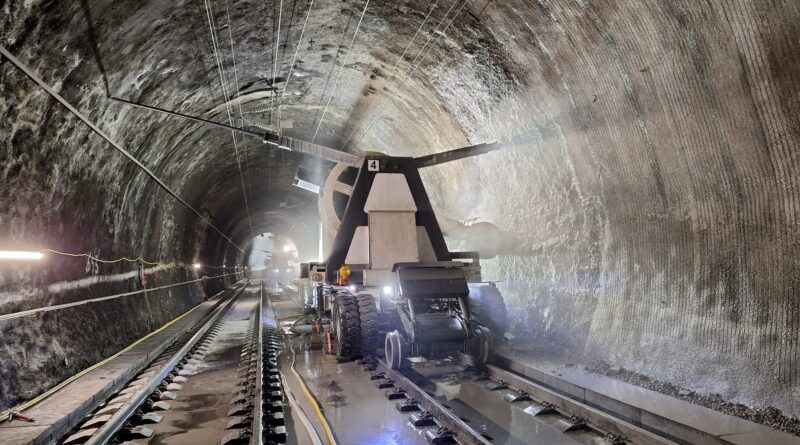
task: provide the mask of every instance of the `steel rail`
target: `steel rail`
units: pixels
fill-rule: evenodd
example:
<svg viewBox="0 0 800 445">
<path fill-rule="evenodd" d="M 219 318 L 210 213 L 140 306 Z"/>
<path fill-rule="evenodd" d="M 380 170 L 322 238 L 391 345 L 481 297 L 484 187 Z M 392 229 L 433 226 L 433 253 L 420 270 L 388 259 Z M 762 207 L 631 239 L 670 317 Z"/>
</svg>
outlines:
<svg viewBox="0 0 800 445">
<path fill-rule="evenodd" d="M 492 442 L 485 438 L 478 432 L 445 407 L 442 404 L 411 380 L 398 371 L 390 368 L 383 359 L 373 358 L 387 377 L 392 379 L 397 387 L 401 388 L 424 409 L 433 415 L 437 423 L 453 432 L 458 441 L 465 445 L 492 445 Z"/>
<path fill-rule="evenodd" d="M 262 391 L 264 366 L 263 365 L 263 359 L 265 352 L 263 342 L 263 330 L 264 308 L 263 298 L 264 288 L 263 281 L 260 285 L 258 308 L 256 316 L 257 344 L 256 349 L 257 361 L 255 390 L 253 398 L 253 410 L 252 433 L 250 440 L 250 445 L 261 445 L 263 434 L 263 398 Z"/>
<path fill-rule="evenodd" d="M 631 422 L 572 399 L 542 386 L 526 378 L 494 365 L 489 364 L 484 368 L 489 377 L 505 382 L 511 386 L 528 393 L 531 397 L 551 404 L 560 411 L 586 419 L 591 426 L 604 433 L 610 433 L 621 436 L 634 443 L 667 445 L 675 442 L 653 432 L 648 431 L 635 425 Z"/>
<path fill-rule="evenodd" d="M 149 383 L 136 392 L 129 403 L 114 414 L 85 444 L 91 445 L 103 445 L 109 443 L 120 430 L 136 412 L 145 401 L 159 386 L 187 354 L 205 335 L 214 324 L 232 305 L 244 291 L 247 287 L 248 281 L 225 303 L 220 305 L 208 321 L 191 337 L 189 341 L 174 354 L 163 366 L 157 375 L 150 379 Z"/>
<path fill-rule="evenodd" d="M 607 423 L 614 423 L 617 427 L 627 431 L 622 435 L 632 437 L 640 436 L 649 440 L 652 435 L 658 436 L 667 443 L 688 443 L 721 444 L 727 442 L 711 433 L 682 422 L 615 398 L 546 373 L 501 354 L 494 354 L 487 368 L 490 375 L 515 386 L 517 382 L 523 385 L 529 385 L 525 390 L 557 406 L 563 405 L 563 410 L 590 410 L 580 416 L 591 420 L 592 415 L 599 416 L 594 421 L 599 426 L 613 432 L 617 432 Z M 608 419 L 603 421 L 602 415 Z"/>
</svg>

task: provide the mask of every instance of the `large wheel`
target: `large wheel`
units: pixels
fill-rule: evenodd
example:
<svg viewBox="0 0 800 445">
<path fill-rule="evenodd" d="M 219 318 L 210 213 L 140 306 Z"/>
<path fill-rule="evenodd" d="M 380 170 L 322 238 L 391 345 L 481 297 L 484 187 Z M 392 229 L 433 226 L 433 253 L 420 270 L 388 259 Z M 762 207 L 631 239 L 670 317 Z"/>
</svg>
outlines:
<svg viewBox="0 0 800 445">
<path fill-rule="evenodd" d="M 488 328 L 480 326 L 474 330 L 473 335 L 470 341 L 470 352 L 477 364 L 484 365 L 488 362 L 492 351 L 492 343 L 493 343 L 491 331 Z"/>
<path fill-rule="evenodd" d="M 392 369 L 399 369 L 403 364 L 405 351 L 403 349 L 403 342 L 398 331 L 395 330 L 387 333 L 385 337 L 385 354 L 388 366 Z"/>
<path fill-rule="evenodd" d="M 360 320 L 357 301 L 353 295 L 339 293 L 333 300 L 332 315 L 337 342 L 335 351 L 338 357 L 345 359 L 349 359 L 359 354 L 361 338 L 360 333 Z"/>
<path fill-rule="evenodd" d="M 471 319 L 478 324 L 487 327 L 493 333 L 499 337 L 503 336 L 507 330 L 508 316 L 504 300 L 499 290 L 493 283 L 485 284 L 469 285 L 469 303 L 470 307 Z"/>
<path fill-rule="evenodd" d="M 379 340 L 378 319 L 378 312 L 374 297 L 369 294 L 362 294 L 356 296 L 359 311 L 360 323 L 360 350 L 362 354 L 373 354 L 378 347 Z"/>
</svg>

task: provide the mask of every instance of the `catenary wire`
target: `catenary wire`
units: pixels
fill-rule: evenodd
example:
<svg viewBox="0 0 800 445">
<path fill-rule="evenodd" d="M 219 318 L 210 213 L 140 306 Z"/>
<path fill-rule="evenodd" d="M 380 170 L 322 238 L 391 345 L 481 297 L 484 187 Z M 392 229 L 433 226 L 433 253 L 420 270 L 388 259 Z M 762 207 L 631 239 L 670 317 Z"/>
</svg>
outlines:
<svg viewBox="0 0 800 445">
<path fill-rule="evenodd" d="M 336 54 L 333 60 L 330 68 L 326 76 L 326 80 L 319 97 L 320 105 L 325 96 L 326 91 L 333 73 L 336 67 L 339 57 L 341 51 L 339 50 L 342 46 L 350 26 L 353 16 L 352 12 L 348 17 L 347 22 L 338 44 L 336 47 L 337 49 L 335 53 Z M 311 125 L 316 125 L 317 120 L 320 112 L 320 108 L 318 105 Z"/>
<path fill-rule="evenodd" d="M 226 14 L 228 25 L 229 37 L 231 49 L 231 53 L 234 75 L 234 85 L 238 96 L 239 92 L 238 71 L 234 46 L 234 39 L 233 39 L 228 0 L 225 0 Z M 242 136 L 242 141 L 243 147 L 242 152 L 242 156 L 244 160 L 245 168 L 247 175 L 248 195 L 251 202 L 252 200 L 252 185 L 251 174 L 247 152 L 247 139 Z M 241 101 L 237 101 L 238 108 L 240 119 L 240 126 L 245 127 Z M 249 209 L 247 209 L 249 214 Z"/>
<path fill-rule="evenodd" d="M 222 58 L 220 54 L 215 24 L 213 17 L 213 9 L 209 0 L 204 0 L 212 42 L 212 46 L 217 66 L 223 93 L 224 104 L 230 124 L 233 125 L 234 121 L 232 116 L 230 102 L 231 95 L 230 95 L 223 69 Z M 245 204 L 246 213 L 251 236 L 253 236 L 253 230 L 246 188 L 244 178 L 241 167 L 241 162 L 237 140 L 235 132 L 231 131 L 235 153 L 236 161 L 242 187 L 242 192 Z"/>
<path fill-rule="evenodd" d="M 280 0 L 279 4 L 279 8 L 277 28 L 276 37 L 273 43 L 274 48 L 273 55 L 273 66 L 271 84 L 272 91 L 273 107 L 270 116 L 271 120 L 273 115 L 276 115 L 275 102 L 276 91 L 275 84 L 275 80 L 278 73 L 278 54 L 280 46 L 280 34 L 282 18 L 283 4 L 283 0 Z M 279 134 L 280 134 L 280 121 L 278 116 L 276 116 L 276 127 Z"/>
<path fill-rule="evenodd" d="M 467 3 L 467 1 L 463 2 L 460 7 L 453 16 L 447 26 L 441 31 L 437 33 L 437 31 L 445 22 L 453 9 L 458 2 L 454 0 L 450 7 L 437 25 L 432 33 L 428 37 L 417 55 L 412 61 L 407 71 L 406 77 L 402 81 L 407 83 L 411 75 L 422 62 L 430 50 L 438 41 L 441 36 L 449 27 L 453 22 L 456 17 Z M 369 126 L 365 127 L 359 134 L 358 138 L 354 144 L 354 146 L 361 142 L 363 138 L 374 126 L 379 121 L 375 116 Z M 428 44 L 436 33 L 437 37 L 431 45 Z M 427 47 L 427 51 L 424 56 L 420 57 Z M 396 81 L 396 76 L 391 79 Z"/>
<path fill-rule="evenodd" d="M 281 95 L 279 96 L 278 107 L 278 116 L 279 122 L 281 117 L 281 110 L 282 100 L 286 93 L 289 82 L 290 82 L 294 67 L 296 61 L 300 46 L 302 42 L 313 5 L 314 0 L 310 0 L 308 10 L 306 16 L 291 63 Z"/>
<path fill-rule="evenodd" d="M 405 55 L 416 38 L 437 6 L 439 1 L 437 0 L 432 5 L 432 6 L 428 13 L 406 46 L 395 64 L 392 68 L 391 72 L 394 73 L 403 60 Z M 354 126 L 344 143 L 342 144 L 341 149 L 344 150 L 347 144 L 355 133 L 358 127 Z M 372 109 L 378 101 L 375 101 L 370 104 L 364 114 L 367 115 Z M 370 124 L 367 129 L 367 130 L 371 129 L 375 122 L 375 119 L 372 119 Z M 392 74 L 392 79 L 389 81 L 390 85 L 397 75 Z M 387 96 L 381 96 L 382 100 Z"/>
<path fill-rule="evenodd" d="M 348 49 L 346 53 L 328 99 L 313 136 L 311 142 L 314 142 L 324 120 L 327 110 L 334 95 L 341 76 L 346 66 L 357 36 L 368 6 L 370 0 L 366 0 L 365 4 L 355 30 Z"/>
<path fill-rule="evenodd" d="M 4 46 L 0 46 L 0 53 L 9 60 L 20 70 L 72 113 L 82 121 L 92 130 L 115 148 L 144 172 L 165 191 L 193 213 L 201 220 L 219 234 L 229 243 L 244 253 L 240 246 L 236 243 L 227 235 L 218 228 L 192 206 L 182 198 L 168 186 L 146 166 L 104 132 L 73 106 L 60 95 L 55 90 L 36 75 L 29 69 L 18 59 L 8 52 Z"/>
</svg>

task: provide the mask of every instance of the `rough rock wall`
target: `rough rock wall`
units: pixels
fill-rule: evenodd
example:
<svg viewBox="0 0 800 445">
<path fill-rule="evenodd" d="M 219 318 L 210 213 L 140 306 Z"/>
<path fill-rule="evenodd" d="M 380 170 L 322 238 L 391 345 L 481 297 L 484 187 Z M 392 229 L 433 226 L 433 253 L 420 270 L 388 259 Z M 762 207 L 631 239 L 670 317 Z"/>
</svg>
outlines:
<svg viewBox="0 0 800 445">
<path fill-rule="evenodd" d="M 424 176 L 437 209 L 450 219 L 494 222 L 487 235 L 467 242 L 493 244 L 500 255 L 487 263 L 486 277 L 502 280 L 519 338 L 535 348 L 548 347 L 587 359 L 598 359 L 677 384 L 758 405 L 775 405 L 794 415 L 800 413 L 800 310 L 797 293 L 797 163 L 800 12 L 796 1 L 554 1 L 371 2 L 350 56 L 346 51 L 365 2 L 316 0 L 302 45 L 296 46 L 308 1 L 297 0 L 278 26 L 277 2 L 230 1 L 230 25 L 223 2 L 213 2 L 226 77 L 235 81 L 229 37 L 234 37 L 238 60 L 240 123 L 251 128 L 276 128 L 274 106 L 267 100 L 288 85 L 281 112 L 293 125 L 286 134 L 339 147 L 413 156 L 526 132 L 530 141 L 508 151 L 426 170 Z M 265 168 L 239 179 L 230 136 L 119 106 L 104 99 L 102 64 L 114 94 L 227 122 L 203 4 L 95 1 L 74 4 L 53 1 L 3 2 L 3 43 L 131 149 L 188 199 L 232 231 L 246 235 L 240 183 L 258 184 L 250 203 L 262 203 L 256 223 L 260 230 L 299 213 L 277 207 L 267 194 L 277 178 L 291 178 L 293 163 L 251 144 L 240 146 L 250 162 Z M 0 125 L 5 144 L 1 198 L 15 210 L 1 212 L 7 237 L 41 243 L 46 235 L 77 250 L 101 246 L 101 254 L 140 252 L 165 258 L 194 258 L 210 248 L 209 261 L 237 256 L 217 235 L 199 226 L 129 165 L 118 159 L 5 63 L 1 63 Z M 85 271 L 48 269 L 3 271 L 8 291 L 82 277 Z M 300 53 L 292 76 L 287 76 L 294 48 Z"/>
<path fill-rule="evenodd" d="M 195 271 L 188 267 L 196 260 L 212 262 L 194 247 L 206 237 L 207 228 L 96 135 L 3 59 L 0 63 L 0 249 L 50 249 L 70 253 L 87 253 L 102 259 L 129 257 L 161 262 L 156 266 L 129 263 L 104 264 L 82 257 L 69 257 L 48 253 L 43 261 L 28 265 L 0 264 L 0 314 L 10 314 L 25 310 L 158 287 L 221 274 L 219 270 Z M 0 410 L 36 395 L 78 371 L 97 362 L 187 310 L 228 283 L 232 276 L 60 310 L 0 321 Z M 136 144 L 132 135 L 147 134 L 150 122 L 140 121 L 126 127 L 114 125 L 125 120 L 116 109 L 109 111 L 101 79 L 91 58 L 91 51 L 82 35 L 47 31 L 70 28 L 70 20 L 80 20 L 80 3 L 66 5 L 54 2 L 42 5 L 15 3 L 0 5 L 2 43 L 78 107 L 149 164 L 159 162 L 148 155 L 149 143 Z M 66 15 L 40 13 L 57 8 Z"/>
<path fill-rule="evenodd" d="M 719 393 L 734 400 L 757 405 L 773 405 L 797 416 L 800 411 L 800 273 L 796 253 L 798 242 L 800 107 L 800 35 L 798 2 L 782 2 L 593 2 L 580 1 L 492 2 L 480 17 L 518 62 L 526 67 L 525 85 L 482 112 L 489 125 L 473 133 L 480 139 L 532 131 L 535 141 L 502 154 L 487 155 L 464 166 L 443 166 L 431 175 L 440 207 L 452 214 L 492 221 L 520 243 L 489 264 L 487 276 L 501 280 L 520 340 L 539 350 L 545 346 L 590 360 L 597 359 L 707 393 Z"/>
</svg>

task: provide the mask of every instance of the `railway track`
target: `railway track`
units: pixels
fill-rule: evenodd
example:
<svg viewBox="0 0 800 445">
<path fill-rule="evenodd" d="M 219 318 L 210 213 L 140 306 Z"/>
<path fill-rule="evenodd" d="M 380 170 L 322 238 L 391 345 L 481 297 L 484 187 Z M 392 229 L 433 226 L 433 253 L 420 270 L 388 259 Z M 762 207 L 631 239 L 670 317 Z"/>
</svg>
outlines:
<svg viewBox="0 0 800 445">
<path fill-rule="evenodd" d="M 571 399 L 522 376 L 493 365 L 488 365 L 480 370 L 472 366 L 470 358 L 462 354 L 455 359 L 435 360 L 415 364 L 400 370 L 392 370 L 382 359 L 368 358 L 361 362 L 371 381 L 402 412 L 409 413 L 409 420 L 431 444 L 453 444 L 476 445 L 504 444 L 509 445 L 538 443 L 547 444 L 675 444 L 671 440 L 588 405 Z"/>
<path fill-rule="evenodd" d="M 65 444 L 148 443 L 151 439 L 161 443 L 258 444 L 265 438 L 274 443 L 281 443 L 287 439 L 283 422 L 280 378 L 275 367 L 275 355 L 280 347 L 270 332 L 264 333 L 261 326 L 263 289 L 260 285 L 245 286 L 226 301 L 221 303 L 200 323 L 185 334 L 118 392 L 101 404 L 99 408 L 73 431 L 57 443 Z"/>
</svg>

